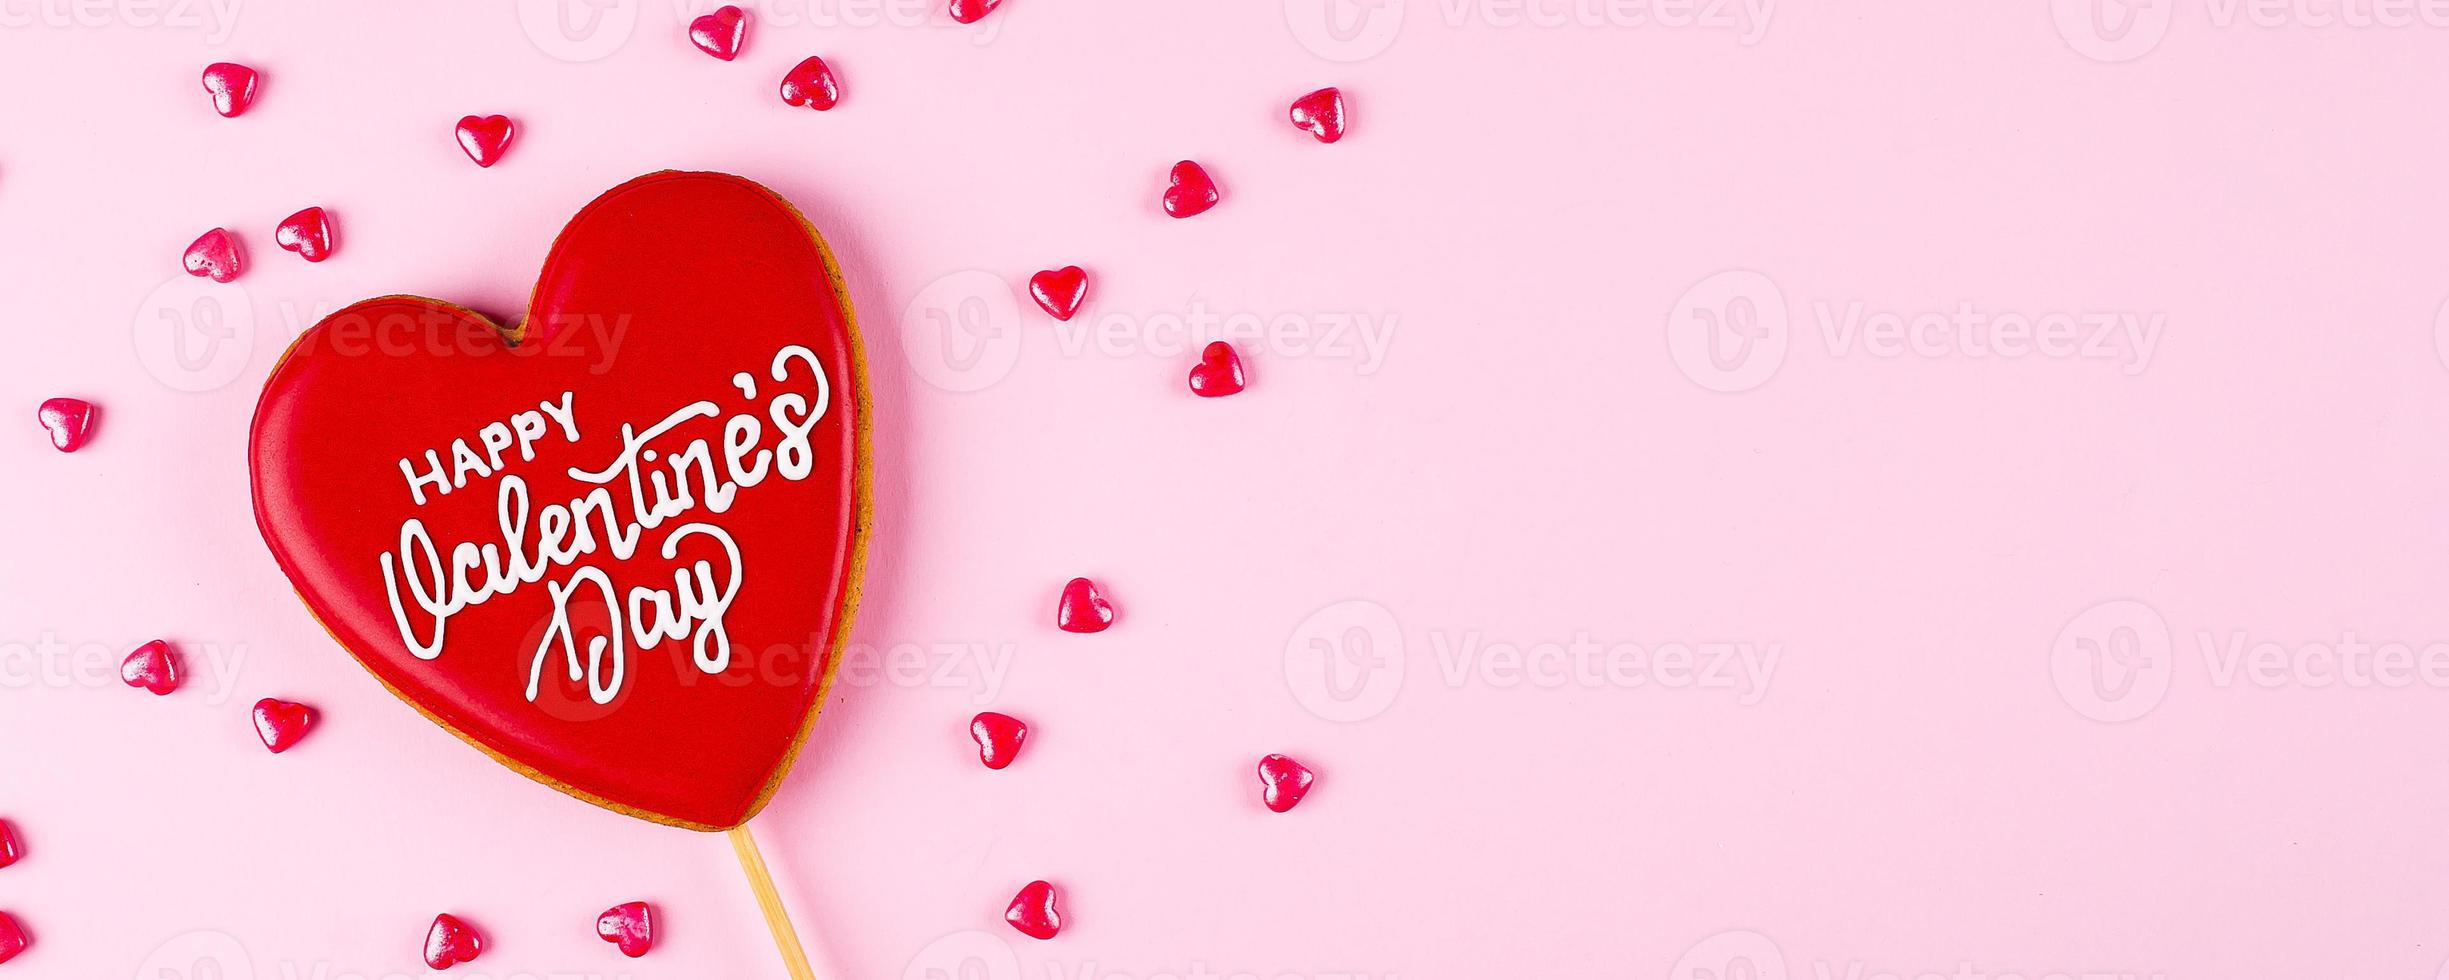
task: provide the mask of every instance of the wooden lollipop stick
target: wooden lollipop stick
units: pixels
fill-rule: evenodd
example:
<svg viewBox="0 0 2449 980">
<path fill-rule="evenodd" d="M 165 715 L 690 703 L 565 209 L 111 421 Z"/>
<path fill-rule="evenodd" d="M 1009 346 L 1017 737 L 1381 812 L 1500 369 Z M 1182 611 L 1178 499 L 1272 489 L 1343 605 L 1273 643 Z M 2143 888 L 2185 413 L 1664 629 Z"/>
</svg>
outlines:
<svg viewBox="0 0 2449 980">
<path fill-rule="evenodd" d="M 744 872 L 758 900 L 763 915 L 792 980 L 817 980 L 811 968 L 760 852 L 747 827 L 744 823 L 728 832 Z"/>
</svg>

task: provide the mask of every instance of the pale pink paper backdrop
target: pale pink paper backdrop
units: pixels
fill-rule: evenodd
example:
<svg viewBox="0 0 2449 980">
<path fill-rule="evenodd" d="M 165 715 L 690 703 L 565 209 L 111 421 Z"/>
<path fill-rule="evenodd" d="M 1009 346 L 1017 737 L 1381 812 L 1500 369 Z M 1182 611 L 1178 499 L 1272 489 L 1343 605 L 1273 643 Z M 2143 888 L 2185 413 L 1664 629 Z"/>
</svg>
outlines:
<svg viewBox="0 0 2449 980">
<path fill-rule="evenodd" d="M 0 4 L 0 390 L 19 428 L 0 444 L 0 811 L 28 840 L 0 895 L 37 943 L 0 976 L 204 980 L 413 976 L 424 924 L 442 910 L 479 924 L 492 948 L 450 976 L 770 977 L 781 971 L 723 839 L 641 824 L 565 799 L 490 763 L 393 701 L 305 615 L 252 528 L 242 452 L 256 389 L 285 342 L 329 308 L 375 293 L 421 292 L 515 317 L 553 232 L 600 189 L 658 167 L 722 169 L 767 182 L 806 209 L 844 258 L 869 344 L 878 413 L 879 524 L 853 665 L 759 830 L 824 976 L 858 978 L 2040 976 L 2431 977 L 2449 954 L 2449 668 L 2448 375 L 2438 354 L 2449 29 L 2218 4 L 1956 3 L 1776 4 L 1765 24 L 1681 5 L 1488 0 L 1015 0 L 970 29 L 918 5 L 847 0 L 763 4 L 742 59 L 719 64 L 685 45 L 686 0 L 612 0 L 590 34 L 583 0 L 382 4 Z M 1248 325 L 1249 392 L 1212 403 L 1184 391 L 1191 315 Z M 1031 271 L 1071 263 L 1096 275 L 1090 307 L 1067 334 L 1013 293 Z M 190 687 L 162 700 L 118 685 L 117 654 L 158 635 L 188 651 Z M 322 706 L 326 724 L 290 755 L 264 754 L 244 712 L 268 693 Z M 1100 576 L 1123 618 L 1100 637 L 1055 632 L 1051 597 L 1072 574 Z M 253 268 L 232 287 L 178 275 L 178 250 L 215 224 L 241 233 Z M 1062 886 L 1070 922 L 1055 942 L 1030 942 L 999 922 L 1013 890 L 1039 876 Z M 597 911 L 635 898 L 665 912 L 658 950 L 632 962 L 591 936 Z M 100 436 L 76 456 L 52 453 L 29 416 L 55 393 L 102 404 Z M 1251 764 L 1278 750 L 1314 763 L 1320 787 L 1288 816 L 1260 809 Z M 1282 121 L 1291 98 L 1330 83 L 1351 95 L 1353 136 L 1321 147 Z M 1156 212 L 1165 167 L 1186 156 L 1210 165 L 1226 201 L 1187 223 Z M 979 768 L 962 724 L 988 706 L 1037 726 L 1013 770 Z M 309 204 L 335 213 L 340 252 L 316 267 L 271 247 L 273 223 Z M 774 98 L 783 71 L 813 52 L 842 74 L 842 107 L 813 115 Z M 214 117 L 195 76 L 223 58 L 266 70 L 252 114 Z M 518 117 L 507 161 L 479 171 L 449 141 L 462 113 Z M 1996 357 L 1997 330 L 1933 325 L 1958 313 L 2071 331 Z M 1724 687 L 1707 666 L 1746 649 L 1766 688 Z"/>
</svg>

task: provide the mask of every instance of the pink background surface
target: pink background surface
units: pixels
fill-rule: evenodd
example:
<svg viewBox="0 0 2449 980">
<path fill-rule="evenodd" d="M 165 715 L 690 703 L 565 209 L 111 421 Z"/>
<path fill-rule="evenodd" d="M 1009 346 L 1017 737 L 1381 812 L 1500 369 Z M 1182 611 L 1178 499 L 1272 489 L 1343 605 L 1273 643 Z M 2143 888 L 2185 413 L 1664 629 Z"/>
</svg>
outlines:
<svg viewBox="0 0 2449 980">
<path fill-rule="evenodd" d="M 753 977 L 781 972 L 724 840 L 635 822 L 560 797 L 484 760 L 391 699 L 305 615 L 251 526 L 242 448 L 257 387 L 289 337 L 348 300 L 415 291 L 514 316 L 555 229 L 597 191 L 658 167 L 725 169 L 764 181 L 802 206 L 844 256 L 869 344 L 879 419 L 879 532 L 852 665 L 759 831 L 826 977 L 1321 977 L 2433 976 L 2449 951 L 2448 615 L 2441 612 L 2449 388 L 2433 326 L 2441 301 L 2443 24 L 2373 25 L 2160 0 L 2125 35 L 2090 30 L 2085 2 L 1780 4 L 1760 30 L 1608 17 L 1675 5 L 1315 0 L 1221 4 L 1016 0 L 967 30 L 924 8 L 828 0 L 763 5 L 744 57 L 719 64 L 684 44 L 685 4 L 615 1 L 600 35 L 554 28 L 555 3 L 243 4 L 229 17 L 199 7 L 23 1 L 0 6 L 0 286 L 9 325 L 0 388 L 20 418 L 0 520 L 0 808 L 29 844 L 0 891 L 38 945 L 0 975 L 175 980 L 413 976 L 425 923 L 452 910 L 488 933 L 491 949 L 451 976 Z M 1215 403 L 1186 394 L 1185 316 L 1276 326 L 1244 341 L 1252 389 Z M 1012 293 L 1032 270 L 1078 262 L 1097 277 L 1089 309 L 1066 333 Z M 158 635 L 186 651 L 190 686 L 160 700 L 118 685 L 117 656 Z M 315 702 L 326 724 L 287 756 L 265 754 L 245 713 L 264 694 Z M 1052 595 L 1074 573 L 1103 579 L 1123 618 L 1094 638 L 1053 630 Z M 215 224 L 241 233 L 254 267 L 232 287 L 180 276 L 179 249 Z M 632 962 L 591 936 L 597 911 L 639 897 L 662 908 L 663 944 Z M 1281 121 L 1288 100 L 1326 83 L 1350 93 L 1354 135 L 1321 147 Z M 1173 223 L 1154 208 L 1167 164 L 1205 161 L 1227 194 L 1211 215 Z M 1277 750 L 1314 763 L 1320 787 L 1288 816 L 1259 808 L 1252 762 Z M 1064 888 L 1068 928 L 1037 944 L 999 922 L 1013 890 L 1040 876 Z M 25 416 L 55 393 L 104 406 L 95 443 L 61 457 Z M 1015 769 L 982 770 L 961 729 L 989 706 L 1037 726 Z M 272 224 L 310 203 L 334 211 L 341 249 L 315 267 L 271 247 Z M 821 116 L 782 106 L 774 82 L 807 53 L 835 63 L 845 103 Z M 195 75 L 224 58 L 267 72 L 249 116 L 212 116 Z M 449 140 L 462 113 L 518 117 L 508 160 L 480 171 Z M 1916 316 L 2073 325 L 2048 344 Z M 1699 669 L 1748 649 L 1765 688 Z M 1365 313 L 1384 346 L 1318 341 Z"/>
</svg>

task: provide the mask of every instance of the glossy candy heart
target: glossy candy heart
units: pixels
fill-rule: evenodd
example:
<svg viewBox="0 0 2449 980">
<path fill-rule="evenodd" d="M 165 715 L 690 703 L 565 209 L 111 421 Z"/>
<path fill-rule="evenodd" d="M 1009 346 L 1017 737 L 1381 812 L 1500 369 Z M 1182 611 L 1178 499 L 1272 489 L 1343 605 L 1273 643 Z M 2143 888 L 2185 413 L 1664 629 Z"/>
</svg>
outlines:
<svg viewBox="0 0 2449 980">
<path fill-rule="evenodd" d="M 1259 777 L 1264 786 L 1263 801 L 1269 810 L 1279 813 L 1289 811 L 1305 797 L 1316 779 L 1312 770 L 1286 755 L 1272 754 L 1261 759 L 1257 769 Z"/>
<path fill-rule="evenodd" d="M 224 229 L 216 227 L 205 233 L 188 246 L 183 255 L 183 266 L 189 274 L 200 277 L 207 277 L 218 283 L 227 283 L 236 279 L 242 270 L 241 257 L 235 238 Z"/>
<path fill-rule="evenodd" d="M 502 158 L 515 135 L 515 123 L 507 117 L 500 115 L 481 116 L 471 115 L 462 118 L 455 126 L 456 139 L 467 156 L 481 167 L 488 168 Z"/>
<path fill-rule="evenodd" d="M 608 942 L 614 943 L 624 955 L 634 958 L 643 956 L 651 949 L 653 942 L 653 914 L 650 906 L 644 902 L 630 902 L 608 909 L 597 920 L 596 927 L 598 936 Z"/>
<path fill-rule="evenodd" d="M 24 851 L 22 841 L 13 824 L 5 820 L 0 820 L 0 868 L 6 868 L 16 863 L 23 855 Z"/>
<path fill-rule="evenodd" d="M 1347 119 L 1344 100 L 1339 88 L 1329 87 L 1308 94 L 1294 101 L 1290 108 L 1290 120 L 1295 127 L 1311 134 L 1321 143 L 1335 143 L 1346 133 Z"/>
<path fill-rule="evenodd" d="M 224 62 L 211 64 L 204 69 L 201 78 L 204 89 L 211 95 L 215 111 L 225 117 L 236 117 L 243 114 L 253 103 L 259 78 L 258 72 L 247 66 Z"/>
<path fill-rule="evenodd" d="M 747 15 L 739 6 L 726 5 L 692 20 L 688 31 L 691 42 L 702 51 L 722 61 L 733 61 L 741 52 L 747 29 Z"/>
<path fill-rule="evenodd" d="M 1189 372 L 1188 383 L 1191 390 L 1202 397 L 1222 397 L 1241 392 L 1247 385 L 1241 361 L 1235 348 L 1228 341 L 1213 341 L 1204 348 L 1201 359 Z"/>
<path fill-rule="evenodd" d="M 1028 726 L 1017 718 L 994 712 L 984 712 L 975 716 L 970 726 L 971 737 L 979 745 L 981 762 L 989 769 L 1001 770 L 1009 766 L 1016 758 L 1028 733 Z"/>
<path fill-rule="evenodd" d="M 961 24 L 969 24 L 977 22 L 999 6 L 1002 0 L 951 0 L 950 13 L 954 20 Z"/>
<path fill-rule="evenodd" d="M 1057 624 L 1061 630 L 1076 633 L 1093 633 L 1102 631 L 1112 624 L 1115 617 L 1114 609 L 1092 580 L 1083 577 L 1069 580 L 1058 599 Z"/>
<path fill-rule="evenodd" d="M 318 720 L 318 712 L 310 706 L 271 698 L 258 700 L 253 709 L 253 721 L 260 739 L 271 752 L 279 754 L 294 746 L 309 733 Z"/>
<path fill-rule="evenodd" d="M 811 56 L 798 63 L 781 81 L 780 95 L 785 104 L 821 111 L 833 108 L 839 101 L 838 81 L 829 66 L 821 57 Z"/>
<path fill-rule="evenodd" d="M 1068 266 L 1057 270 L 1040 271 L 1032 276 L 1029 282 L 1030 293 L 1039 306 L 1058 321 L 1069 321 L 1078 310 L 1085 297 L 1088 283 L 1086 273 L 1079 266 Z"/>
<path fill-rule="evenodd" d="M 275 558 L 321 624 L 392 692 L 491 757 L 540 782 L 628 815 L 701 830 L 730 829 L 754 815 L 779 783 L 809 729 L 849 627 L 867 519 L 866 394 L 846 288 L 821 240 L 796 210 L 764 187 L 726 174 L 662 172 L 627 182 L 581 209 L 550 250 L 516 345 L 482 316 L 438 300 L 393 295 L 343 308 L 303 334 L 270 375 L 255 414 L 250 453 L 257 523 Z M 460 554 L 496 556 L 455 574 Z"/>
<path fill-rule="evenodd" d="M 59 397 L 45 400 L 38 406 L 37 421 L 47 432 L 54 448 L 62 452 L 75 452 L 90 439 L 96 412 L 94 405 L 80 399 Z"/>
<path fill-rule="evenodd" d="M 1062 924 L 1055 888 L 1049 883 L 1041 880 L 1030 883 L 1020 890 L 1007 908 L 1005 920 L 1024 935 L 1041 940 L 1053 939 L 1059 932 Z"/>
<path fill-rule="evenodd" d="M 1175 218 L 1187 218 L 1206 212 L 1220 201 L 1220 193 L 1215 183 L 1202 166 L 1192 161 L 1180 161 L 1169 172 L 1169 186 L 1163 194 L 1162 204 L 1166 213 Z"/>
<path fill-rule="evenodd" d="M 0 912 L 0 964 L 8 963 L 31 945 L 31 938 L 18 921 L 6 912 Z"/>
<path fill-rule="evenodd" d="M 121 666 L 122 681 L 129 686 L 147 690 L 156 695 L 167 695 L 179 686 L 177 659 L 174 652 L 166 642 L 158 639 L 143 644 L 125 657 Z"/>
<path fill-rule="evenodd" d="M 423 960 L 432 969 L 440 970 L 477 959 L 483 948 L 483 937 L 464 922 L 451 914 L 438 914 L 429 929 L 423 948 Z"/>
<path fill-rule="evenodd" d="M 330 254 L 333 248 L 333 236 L 328 214 L 320 207 L 309 207 L 286 218 L 277 226 L 275 236 L 276 244 L 283 249 L 294 252 L 310 262 L 320 262 Z"/>
</svg>

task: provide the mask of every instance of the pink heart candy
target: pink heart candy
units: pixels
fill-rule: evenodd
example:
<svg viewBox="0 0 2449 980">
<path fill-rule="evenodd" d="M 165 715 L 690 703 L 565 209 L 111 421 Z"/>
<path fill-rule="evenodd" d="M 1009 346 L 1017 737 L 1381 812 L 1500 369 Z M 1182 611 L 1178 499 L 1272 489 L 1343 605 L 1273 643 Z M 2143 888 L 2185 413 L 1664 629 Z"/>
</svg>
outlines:
<svg viewBox="0 0 2449 980">
<path fill-rule="evenodd" d="M 249 66 L 223 62 L 209 65 L 203 72 L 201 78 L 204 89 L 211 94 L 215 111 L 225 117 L 237 117 L 251 107 L 260 74 Z"/>
<path fill-rule="evenodd" d="M 598 936 L 608 942 L 614 943 L 624 955 L 634 958 L 645 955 L 653 945 L 653 919 L 651 907 L 646 902 L 630 902 L 610 908 L 599 917 L 596 924 Z"/>
<path fill-rule="evenodd" d="M 981 761 L 988 769 L 1001 770 L 1010 765 L 1016 758 L 1028 733 L 1028 726 L 1017 718 L 994 712 L 983 712 L 974 717 L 970 727 L 971 736 L 979 744 Z"/>
<path fill-rule="evenodd" d="M 61 397 L 45 400 L 38 408 L 38 422 L 48 433 L 55 448 L 62 452 L 75 452 L 89 440 L 96 413 L 94 405 L 80 399 Z"/>
<path fill-rule="evenodd" d="M 175 653 L 165 641 L 157 639 L 141 645 L 124 659 L 121 668 L 121 677 L 128 686 L 148 690 L 157 696 L 169 694 L 179 686 L 179 673 Z"/>
<path fill-rule="evenodd" d="M 1075 578 L 1066 583 L 1058 602 L 1057 625 L 1063 631 L 1076 633 L 1093 633 L 1102 631 L 1113 623 L 1115 616 L 1114 608 L 1089 578 Z"/>
<path fill-rule="evenodd" d="M 1030 882 L 1020 890 L 1007 908 L 1006 919 L 1015 929 L 1026 935 L 1039 940 L 1051 939 L 1059 933 L 1063 920 L 1057 906 L 1057 895 L 1053 886 L 1044 880 Z"/>
<path fill-rule="evenodd" d="M 476 959 L 482 951 L 483 941 L 481 935 L 455 916 L 445 913 L 437 915 L 430 928 L 423 949 L 424 962 L 431 968 L 439 970 Z"/>
<path fill-rule="evenodd" d="M 515 123 L 507 117 L 500 115 L 479 116 L 470 115 L 462 118 L 456 125 L 455 132 L 458 143 L 469 158 L 481 167 L 489 168 L 503 157 L 515 134 Z"/>
<path fill-rule="evenodd" d="M 224 229 L 216 227 L 203 234 L 186 249 L 183 255 L 183 266 L 189 274 L 200 277 L 208 277 L 218 283 L 228 283 L 237 278 L 242 270 L 240 253 L 235 238 Z"/>
<path fill-rule="evenodd" d="M 1309 768 L 1287 756 L 1280 754 L 1272 754 L 1263 758 L 1258 765 L 1259 778 L 1264 785 L 1263 800 L 1269 810 L 1279 813 L 1289 811 L 1303 799 L 1314 784 L 1315 774 Z"/>
<path fill-rule="evenodd" d="M 264 698 L 256 703 L 253 710 L 253 720 L 260 738 L 268 749 L 276 754 L 286 751 L 305 737 L 318 721 L 318 712 L 310 706 L 271 698 Z"/>
</svg>

